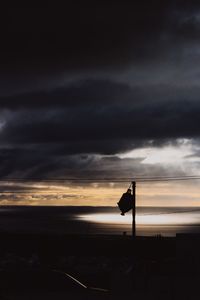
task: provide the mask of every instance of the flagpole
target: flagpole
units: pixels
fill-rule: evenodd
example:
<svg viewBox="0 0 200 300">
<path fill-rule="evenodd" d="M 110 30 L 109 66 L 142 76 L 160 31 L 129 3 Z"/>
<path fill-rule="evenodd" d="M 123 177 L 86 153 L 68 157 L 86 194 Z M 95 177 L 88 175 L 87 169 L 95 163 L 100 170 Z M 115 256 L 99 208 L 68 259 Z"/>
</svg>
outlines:
<svg viewBox="0 0 200 300">
<path fill-rule="evenodd" d="M 132 181 L 132 185 L 133 199 L 132 217 L 132 236 L 133 240 L 135 239 L 136 235 L 136 182 L 134 181 Z"/>
</svg>

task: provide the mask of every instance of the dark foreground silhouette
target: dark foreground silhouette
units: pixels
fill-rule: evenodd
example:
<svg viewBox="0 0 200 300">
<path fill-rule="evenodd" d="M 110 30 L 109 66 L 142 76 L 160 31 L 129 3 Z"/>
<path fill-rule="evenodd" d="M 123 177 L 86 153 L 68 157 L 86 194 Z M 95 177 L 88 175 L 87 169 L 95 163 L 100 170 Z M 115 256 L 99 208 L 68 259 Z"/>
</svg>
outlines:
<svg viewBox="0 0 200 300">
<path fill-rule="evenodd" d="M 10 269 L 4 270 L 0 272 L 0 277 L 1 297 L 7 299 L 36 299 L 40 300 L 47 299 L 95 299 L 107 299 L 108 295 L 108 291 L 104 289 L 89 287 L 85 285 L 67 273 L 56 270 L 30 267 L 18 270 L 14 269 Z"/>
<path fill-rule="evenodd" d="M 0 286 L 2 299 L 23 299 L 22 294 L 27 299 L 47 299 L 91 299 L 109 299 L 153 299 L 199 299 L 200 265 L 200 235 L 178 235 L 174 238 L 152 237 L 137 237 L 134 242 L 130 236 L 117 236 L 49 235 L 4 234 L 0 236 L 1 241 L 0 256 Z M 71 280 L 66 273 L 79 280 L 84 285 L 72 280 L 76 289 L 72 290 L 70 284 Z M 94 290 L 89 287 L 99 287 L 102 290 Z M 52 289 L 51 296 L 48 294 Z"/>
</svg>

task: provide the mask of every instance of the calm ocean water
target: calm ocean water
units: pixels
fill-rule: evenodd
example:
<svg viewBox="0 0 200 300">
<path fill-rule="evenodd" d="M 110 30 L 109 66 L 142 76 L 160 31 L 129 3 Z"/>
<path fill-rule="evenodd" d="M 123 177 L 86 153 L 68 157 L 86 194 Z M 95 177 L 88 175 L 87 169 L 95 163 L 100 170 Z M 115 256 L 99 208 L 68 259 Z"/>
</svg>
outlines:
<svg viewBox="0 0 200 300">
<path fill-rule="evenodd" d="M 122 217 L 117 207 L 60 207 L 40 207 L 42 206 L 35 207 L 31 206 L 27 207 L 19 206 L 0 206 L 0 232 L 33 233 L 43 233 L 90 234 L 123 234 L 123 231 L 130 235 L 131 231 L 131 212 Z M 137 235 L 155 235 L 159 234 L 167 236 L 174 236 L 178 233 L 200 233 L 200 207 L 161 207 L 138 207 L 136 219 L 137 227 Z"/>
</svg>

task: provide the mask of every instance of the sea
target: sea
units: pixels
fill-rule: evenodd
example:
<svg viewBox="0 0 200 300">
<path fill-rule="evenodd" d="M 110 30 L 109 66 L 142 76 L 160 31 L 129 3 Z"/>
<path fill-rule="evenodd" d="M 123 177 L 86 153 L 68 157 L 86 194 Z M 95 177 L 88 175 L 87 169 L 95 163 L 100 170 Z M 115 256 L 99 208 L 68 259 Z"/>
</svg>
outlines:
<svg viewBox="0 0 200 300">
<path fill-rule="evenodd" d="M 86 234 L 93 235 L 97 234 L 110 235 L 131 235 L 132 211 L 123 216 L 121 215 L 118 207 L 73 206 L 0 206 L 0 233 L 23 233 L 38 234 L 42 233 L 55 234 Z M 200 207 L 137 207 L 136 212 L 136 234 L 139 236 L 154 236 L 158 235 L 167 236 L 175 236 L 179 233 L 200 233 Z"/>
</svg>

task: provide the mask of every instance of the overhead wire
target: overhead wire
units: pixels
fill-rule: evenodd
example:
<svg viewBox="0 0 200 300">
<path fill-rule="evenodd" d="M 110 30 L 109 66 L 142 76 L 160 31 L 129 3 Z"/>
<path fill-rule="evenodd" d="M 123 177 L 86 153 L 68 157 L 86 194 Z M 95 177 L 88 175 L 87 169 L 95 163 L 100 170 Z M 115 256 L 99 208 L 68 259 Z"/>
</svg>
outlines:
<svg viewBox="0 0 200 300">
<path fill-rule="evenodd" d="M 32 177 L 26 178 L 0 178 L 0 182 L 5 182 L 3 183 L 10 182 L 25 182 L 33 182 L 37 181 L 48 182 L 99 182 L 104 183 L 106 182 L 123 183 L 135 181 L 138 183 L 159 182 L 178 181 L 183 181 L 200 180 L 200 176 L 196 175 L 193 175 L 189 176 L 159 176 L 149 177 L 145 176 L 135 177 L 123 177 L 119 178 L 116 177 L 104 178 L 52 178 L 44 179 L 46 178 L 30 178 Z M 41 192 L 38 188 L 38 191 L 34 190 L 30 191 L 19 190 L 15 191 L 14 190 L 8 191 L 9 190 L 4 191 L 0 191 L 0 194 L 11 194 L 15 193 L 22 194 L 50 194 L 48 193 L 57 194 L 64 194 L 64 192 L 48 190 L 46 191 L 42 190 Z M 184 213 L 196 211 L 200 209 L 191 209 L 189 210 L 175 211 L 169 212 L 149 213 L 143 215 L 152 215 L 171 214 Z"/>
<path fill-rule="evenodd" d="M 45 178 L 37 177 L 39 178 L 34 177 L 20 178 L 0 178 L 0 182 L 52 182 L 63 182 L 67 181 L 72 182 L 123 182 L 130 182 L 134 181 L 139 182 L 149 182 L 174 181 L 195 180 L 200 180 L 200 176 L 198 175 L 192 175 L 190 176 L 157 176 L 149 177 L 145 176 L 125 177 L 110 177 L 105 178 L 101 177 L 91 178 L 76 178 L 70 177 L 56 178 Z"/>
</svg>

